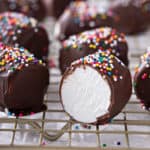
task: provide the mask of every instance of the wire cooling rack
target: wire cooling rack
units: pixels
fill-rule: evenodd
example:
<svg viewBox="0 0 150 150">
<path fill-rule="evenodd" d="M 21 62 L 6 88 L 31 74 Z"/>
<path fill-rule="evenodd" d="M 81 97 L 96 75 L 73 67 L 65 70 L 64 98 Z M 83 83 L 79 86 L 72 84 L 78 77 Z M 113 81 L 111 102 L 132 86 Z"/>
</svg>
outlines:
<svg viewBox="0 0 150 150">
<path fill-rule="evenodd" d="M 30 116 L 17 118 L 12 116 L 4 116 L 0 118 L 0 148 L 22 148 L 56 149 L 66 150 L 67 149 L 103 149 L 110 150 L 108 149 L 121 150 L 127 150 L 132 149 L 134 150 L 139 149 L 146 150 L 150 149 L 150 113 L 142 109 L 141 105 L 133 93 L 133 94 L 129 102 L 119 115 L 112 120 L 109 124 L 102 126 L 96 126 L 82 125 L 77 122 L 72 121 L 62 108 L 58 93 L 59 86 L 59 82 L 61 78 L 59 71 L 57 68 L 51 70 L 51 80 L 49 88 L 47 93 L 45 96 L 45 103 L 48 107 L 47 111 Z M 138 61 L 137 55 L 132 55 L 132 61 L 134 62 Z M 131 64 L 131 71 L 134 67 L 134 63 Z"/>
<path fill-rule="evenodd" d="M 61 105 L 58 92 L 59 88 L 59 84 L 61 77 L 58 67 L 50 70 L 50 83 L 47 94 L 45 96 L 45 104 L 47 105 L 48 109 L 44 112 L 25 117 L 18 117 L 10 116 L 10 114 L 0 113 L 0 149 L 50 149 L 54 150 L 58 149 L 63 150 L 91 150 L 89 149 L 96 150 L 102 149 L 109 150 L 150 150 L 150 113 L 144 110 L 133 92 L 130 100 L 126 106 L 119 115 L 114 118 L 110 123 L 103 126 L 98 126 L 82 125 L 77 122 L 72 121 L 70 117 L 65 113 Z M 134 71 L 134 67 L 138 64 L 140 55 L 146 50 L 150 43 L 150 31 L 142 34 L 134 37 L 131 36 L 127 38 L 129 45 L 130 65 L 130 69 L 133 76 Z M 51 48 L 51 56 L 57 60 L 58 54 L 58 42 L 53 41 Z M 48 28 L 48 32 L 52 33 L 53 28 L 54 24 L 50 25 L 48 24 L 44 25 Z M 53 22 L 49 20 L 48 23 Z"/>
</svg>

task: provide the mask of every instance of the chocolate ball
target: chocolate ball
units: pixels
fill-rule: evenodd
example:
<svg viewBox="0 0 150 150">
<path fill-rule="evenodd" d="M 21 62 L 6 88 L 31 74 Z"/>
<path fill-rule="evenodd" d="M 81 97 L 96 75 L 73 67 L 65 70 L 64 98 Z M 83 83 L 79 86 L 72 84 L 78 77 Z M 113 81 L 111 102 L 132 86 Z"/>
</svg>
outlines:
<svg viewBox="0 0 150 150">
<path fill-rule="evenodd" d="M 1 13 L 4 12 L 8 11 L 13 12 L 17 12 L 22 13 L 28 16 L 33 17 L 40 21 L 44 19 L 46 15 L 45 7 L 44 6 L 41 0 L 0 0 L 0 11 Z"/>
<path fill-rule="evenodd" d="M 11 111 L 17 113 L 22 112 L 26 113 L 33 112 L 39 112 L 46 108 L 43 101 L 44 99 L 44 95 L 47 89 L 49 82 L 49 72 L 46 66 L 40 61 L 35 58 L 33 54 L 29 53 L 26 49 L 22 48 L 14 48 L 6 46 L 2 44 L 0 44 L 0 95 L 0 106 L 6 108 L 7 108 Z"/>
<path fill-rule="evenodd" d="M 66 39 L 67 38 L 71 35 L 72 35 L 88 30 L 100 27 L 109 26 L 113 25 L 112 24 L 113 18 L 110 17 L 109 14 L 100 12 L 98 8 L 95 6 L 91 6 L 90 3 L 81 1 L 75 1 L 77 2 L 72 2 L 68 8 L 67 8 L 59 19 L 56 25 L 55 32 L 55 36 L 60 40 Z"/>
<path fill-rule="evenodd" d="M 23 47 L 30 50 L 30 52 L 34 54 L 38 59 L 41 59 L 45 61 L 46 62 L 48 57 L 49 45 L 49 41 L 47 33 L 45 29 L 39 25 L 35 19 L 24 15 L 19 13 L 5 12 L 7 13 L 4 13 L 0 14 L 0 42 L 2 42 L 8 45 L 10 45 L 14 47 Z"/>
<path fill-rule="evenodd" d="M 141 60 L 140 64 L 136 69 L 134 77 L 134 86 L 135 92 L 137 96 L 138 100 L 139 98 L 141 102 L 144 107 L 148 110 L 150 110 L 150 98 L 149 100 L 150 94 L 149 90 L 150 88 L 150 52 L 145 53 L 142 57 L 141 55 Z"/>
<path fill-rule="evenodd" d="M 125 38 L 124 34 L 118 32 L 114 29 L 107 27 L 103 28 L 99 28 L 87 31 L 81 33 L 70 37 L 62 43 L 62 48 L 60 49 L 59 64 L 60 69 L 62 73 L 63 74 L 68 66 L 74 61 L 89 54 L 95 53 L 99 48 L 104 51 L 107 49 L 111 53 L 118 57 L 118 58 L 124 62 L 124 64 L 128 66 L 129 61 L 128 60 L 128 47 L 127 42 Z"/>
<path fill-rule="evenodd" d="M 70 67 L 67 69 L 62 78 L 60 86 L 60 95 L 63 107 L 66 112 L 75 120 L 82 123 L 87 123 L 97 125 L 103 124 L 107 123 L 121 111 L 128 101 L 131 95 L 132 89 L 131 75 L 128 69 L 119 59 L 112 55 L 107 51 L 100 51 L 95 53 L 79 59 L 72 63 Z"/>
</svg>

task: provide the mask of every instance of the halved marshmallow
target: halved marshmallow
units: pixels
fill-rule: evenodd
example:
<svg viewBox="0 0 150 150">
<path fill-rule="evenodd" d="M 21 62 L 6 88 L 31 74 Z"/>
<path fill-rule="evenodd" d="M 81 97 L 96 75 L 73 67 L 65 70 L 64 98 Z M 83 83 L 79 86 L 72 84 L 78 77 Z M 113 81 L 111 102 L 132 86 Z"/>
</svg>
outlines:
<svg viewBox="0 0 150 150">
<path fill-rule="evenodd" d="M 132 89 L 131 75 L 127 67 L 117 58 L 111 54 L 109 50 L 103 51 L 99 50 L 99 51 L 95 53 L 79 59 L 73 62 L 69 68 L 65 72 L 61 81 L 60 88 L 60 95 L 65 111 L 75 120 L 84 123 L 91 123 L 97 125 L 108 123 L 115 116 L 120 113 L 123 108 L 128 101 L 131 95 Z"/>
<path fill-rule="evenodd" d="M 107 114 L 108 113 L 108 109 L 110 105 L 111 101 L 111 90 L 110 86 L 108 82 L 97 70 L 93 68 L 88 65 L 79 65 L 73 71 L 64 78 L 61 89 L 61 96 L 63 101 L 62 101 L 64 108 L 74 119 L 84 123 L 92 123 L 97 121 L 97 118 L 102 117 L 102 116 Z"/>
</svg>

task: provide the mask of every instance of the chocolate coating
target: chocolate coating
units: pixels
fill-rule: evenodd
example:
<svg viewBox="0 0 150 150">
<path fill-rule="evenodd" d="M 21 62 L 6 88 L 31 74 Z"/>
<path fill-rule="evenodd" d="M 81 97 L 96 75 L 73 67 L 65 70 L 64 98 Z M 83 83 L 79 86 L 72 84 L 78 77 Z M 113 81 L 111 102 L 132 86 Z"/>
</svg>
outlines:
<svg viewBox="0 0 150 150">
<path fill-rule="evenodd" d="M 112 24 L 113 18 L 109 16 L 110 15 L 106 13 L 102 13 L 97 10 L 99 9 L 95 7 L 97 6 L 90 6 L 88 2 L 72 2 L 69 7 L 65 10 L 61 17 L 60 17 L 56 26 L 56 37 L 60 40 L 66 39 L 67 38 L 71 35 L 72 35 L 88 30 L 100 27 L 109 26 L 113 25 Z"/>
<path fill-rule="evenodd" d="M 10 45 L 14 47 L 23 47 L 30 50 L 30 52 L 34 54 L 38 59 L 41 59 L 45 61 L 46 62 L 48 57 L 48 53 L 49 41 L 48 36 L 44 28 L 38 25 L 37 21 L 34 19 L 26 16 L 19 13 L 11 13 L 7 12 L 9 13 L 4 13 L 0 14 L 0 41 L 8 45 Z"/>
<path fill-rule="evenodd" d="M 144 54 L 141 58 L 141 63 L 136 69 L 136 71 L 134 77 L 134 86 L 135 92 L 138 98 L 148 111 L 149 109 L 150 111 L 150 91 L 149 93 L 150 85 L 150 52 L 148 52 Z"/>
<path fill-rule="evenodd" d="M 91 122 L 92 124 L 97 125 L 108 123 L 111 119 L 119 113 L 121 112 L 121 111 L 128 101 L 131 95 L 132 91 L 132 87 L 131 76 L 129 71 L 127 67 L 118 59 L 114 56 L 109 53 L 110 52 L 106 50 L 105 52 L 103 51 L 96 52 L 95 54 L 89 55 L 76 61 L 72 63 L 68 69 L 67 69 L 62 78 L 60 86 L 60 96 L 63 104 L 62 94 L 61 92 L 63 83 L 66 78 L 76 70 L 74 69 L 76 69 L 82 65 L 84 66 L 84 69 L 86 69 L 86 66 L 89 66 L 96 70 L 98 72 L 99 72 L 102 77 L 108 82 L 111 89 L 111 103 L 108 110 L 108 113 L 101 117 L 97 117 L 97 121 L 95 122 Z M 70 116 L 73 118 L 74 118 L 74 116 Z M 74 80 L 76 79 L 71 79 Z M 96 78 L 95 81 L 96 83 Z M 77 101 L 79 100 L 78 98 Z M 88 111 L 87 114 L 88 116 Z"/>
<path fill-rule="evenodd" d="M 100 47 L 100 49 L 105 51 L 107 49 L 111 53 L 118 57 L 118 58 L 124 62 L 124 64 L 128 66 L 129 61 L 128 60 L 128 47 L 124 34 L 118 32 L 114 29 L 106 27 L 104 28 L 99 28 L 81 33 L 77 35 L 71 36 L 66 40 L 62 43 L 62 48 L 60 49 L 59 64 L 61 72 L 64 73 L 67 67 L 74 61 L 89 54 L 95 53 Z"/>
<path fill-rule="evenodd" d="M 4 108 L 8 108 L 11 112 L 15 112 L 17 114 L 20 112 L 26 113 L 43 111 L 41 110 L 46 109 L 46 107 L 43 103 L 44 97 L 44 95 L 47 89 L 49 82 L 49 72 L 47 68 L 42 62 L 38 60 L 31 54 L 25 49 L 21 48 L 22 49 L 9 47 L 2 44 L 0 46 L 0 100 L 0 106 Z"/>
<path fill-rule="evenodd" d="M 109 10 L 110 13 L 114 21 L 112 26 L 118 30 L 118 31 L 123 32 L 127 34 L 135 34 L 143 31 L 147 29 L 147 22 L 146 13 L 145 9 L 148 5 L 142 0 L 121 0 L 123 1 L 118 0 L 114 0 L 112 6 Z"/>
<path fill-rule="evenodd" d="M 12 12 L 17 12 L 22 13 L 28 16 L 33 17 L 40 21 L 44 19 L 46 15 L 45 7 L 44 6 L 41 0 L 0 0 L 0 13 L 9 11 Z"/>
<path fill-rule="evenodd" d="M 55 17 L 57 20 L 59 18 L 67 6 L 73 1 L 76 1 L 74 0 L 62 0 L 64 1 L 60 0 L 50 0 L 47 2 L 46 3 L 47 0 L 44 0 L 46 5 L 47 5 L 48 13 L 49 15 Z"/>
</svg>

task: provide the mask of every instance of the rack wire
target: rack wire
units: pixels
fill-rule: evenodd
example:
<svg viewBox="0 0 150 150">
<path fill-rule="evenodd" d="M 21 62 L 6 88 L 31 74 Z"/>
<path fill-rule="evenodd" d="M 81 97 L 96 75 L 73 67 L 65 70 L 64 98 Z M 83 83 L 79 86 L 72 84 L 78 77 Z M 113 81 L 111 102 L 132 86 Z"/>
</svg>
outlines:
<svg viewBox="0 0 150 150">
<path fill-rule="evenodd" d="M 63 150 L 91 150 L 97 150 L 103 149 L 108 150 L 150 150 L 150 112 L 144 110 L 133 92 L 130 100 L 126 106 L 119 115 L 114 118 L 109 124 L 101 126 L 96 126 L 82 125 L 77 122 L 73 121 L 64 111 L 61 105 L 58 92 L 59 87 L 59 83 L 61 76 L 58 67 L 50 70 L 50 84 L 47 92 L 45 96 L 45 104 L 47 105 L 48 109 L 44 112 L 25 117 L 13 117 L 0 114 L 0 149 L 50 149 L 54 150 L 58 149 Z M 139 57 L 147 47 L 150 41 L 149 40 L 150 31 L 143 34 L 133 37 L 128 37 L 127 39 L 129 43 L 130 55 L 131 59 L 130 64 L 130 68 L 132 75 L 135 65 L 139 62 Z M 52 52 L 52 56 L 57 55 L 55 46 L 58 43 L 53 42 L 52 50 L 53 48 L 55 51 Z"/>
</svg>

